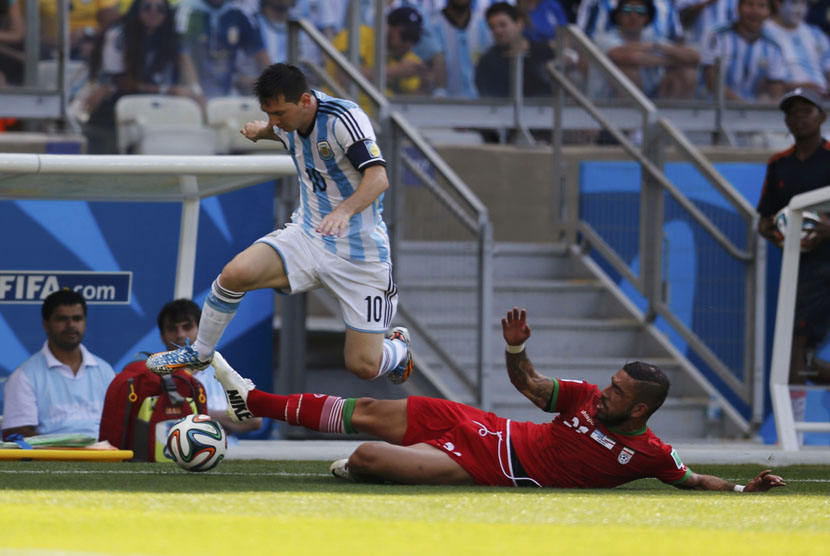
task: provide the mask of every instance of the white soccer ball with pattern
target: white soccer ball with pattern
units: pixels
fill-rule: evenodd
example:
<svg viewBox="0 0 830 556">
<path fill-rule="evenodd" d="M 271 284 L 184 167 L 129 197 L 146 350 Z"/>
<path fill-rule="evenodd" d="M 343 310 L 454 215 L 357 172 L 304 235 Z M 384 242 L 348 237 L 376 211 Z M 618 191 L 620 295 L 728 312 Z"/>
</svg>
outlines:
<svg viewBox="0 0 830 556">
<path fill-rule="evenodd" d="M 167 455 L 182 468 L 191 471 L 198 472 L 207 471 L 216 467 L 225 456 L 227 449 L 227 436 L 220 423 L 207 415 L 199 414 L 191 414 L 175 423 L 169 431 L 166 444 Z"/>
<path fill-rule="evenodd" d="M 817 224 L 821 222 L 821 217 L 817 212 L 811 211 L 803 211 L 802 214 L 803 221 L 800 236 L 800 240 L 804 240 L 815 228 Z M 790 211 L 788 207 L 784 207 L 774 216 L 774 223 L 777 229 L 783 237 L 786 237 L 786 230 Z"/>
</svg>

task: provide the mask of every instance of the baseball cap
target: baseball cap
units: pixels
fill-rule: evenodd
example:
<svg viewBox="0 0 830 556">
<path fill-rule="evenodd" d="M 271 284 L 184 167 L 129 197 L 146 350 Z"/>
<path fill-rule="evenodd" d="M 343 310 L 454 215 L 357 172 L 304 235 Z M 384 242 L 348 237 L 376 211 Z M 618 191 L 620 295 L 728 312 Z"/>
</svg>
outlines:
<svg viewBox="0 0 830 556">
<path fill-rule="evenodd" d="M 422 24 L 422 17 L 414 8 L 406 6 L 395 8 L 387 15 L 387 24 L 391 26 L 403 26 L 411 28 L 416 28 L 420 29 Z"/>
<path fill-rule="evenodd" d="M 779 109 L 786 113 L 790 104 L 794 99 L 799 98 L 807 101 L 817 106 L 820 110 L 824 111 L 821 102 L 821 98 L 819 94 L 812 90 L 799 87 L 786 93 L 779 102 Z"/>
</svg>

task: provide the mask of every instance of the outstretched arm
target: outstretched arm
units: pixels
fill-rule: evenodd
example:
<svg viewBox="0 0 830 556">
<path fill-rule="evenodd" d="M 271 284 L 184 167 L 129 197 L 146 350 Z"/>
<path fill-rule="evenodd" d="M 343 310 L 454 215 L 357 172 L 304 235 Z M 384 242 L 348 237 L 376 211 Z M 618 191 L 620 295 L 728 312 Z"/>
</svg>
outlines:
<svg viewBox="0 0 830 556">
<path fill-rule="evenodd" d="M 552 380 L 539 374 L 535 370 L 524 349 L 524 342 L 530 338 L 531 331 L 526 319 L 526 310 L 514 307 L 502 320 L 503 334 L 507 344 L 506 359 L 506 364 L 510 380 L 516 389 L 537 406 L 544 410 L 549 410 L 548 406 L 553 392 L 554 384 Z"/>
<path fill-rule="evenodd" d="M 744 487 L 736 489 L 741 486 L 718 477 L 709 475 L 700 475 L 692 472 L 688 479 L 674 486 L 682 489 L 697 490 L 726 491 L 761 492 L 766 492 L 775 487 L 786 486 L 786 482 L 779 476 L 771 474 L 771 470 L 765 470 L 761 472 Z"/>
</svg>

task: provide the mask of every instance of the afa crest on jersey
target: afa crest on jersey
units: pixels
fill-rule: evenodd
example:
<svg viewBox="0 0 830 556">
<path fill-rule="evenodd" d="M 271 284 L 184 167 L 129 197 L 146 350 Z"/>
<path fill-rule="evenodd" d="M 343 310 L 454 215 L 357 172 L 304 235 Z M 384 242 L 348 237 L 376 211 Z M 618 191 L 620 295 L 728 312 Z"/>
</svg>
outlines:
<svg viewBox="0 0 830 556">
<path fill-rule="evenodd" d="M 321 141 L 317 143 L 317 147 L 320 158 L 324 160 L 329 160 L 334 157 L 332 149 L 328 141 Z"/>
<path fill-rule="evenodd" d="M 381 154 L 380 150 L 378 146 L 374 141 L 370 140 L 366 140 L 364 143 L 366 147 L 369 154 L 374 158 L 378 158 Z"/>
</svg>

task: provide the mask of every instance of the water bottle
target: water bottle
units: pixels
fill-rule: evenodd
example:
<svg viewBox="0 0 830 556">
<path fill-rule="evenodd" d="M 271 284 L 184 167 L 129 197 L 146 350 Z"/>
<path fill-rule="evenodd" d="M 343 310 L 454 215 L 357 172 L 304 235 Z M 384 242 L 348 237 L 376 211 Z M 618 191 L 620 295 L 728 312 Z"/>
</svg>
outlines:
<svg viewBox="0 0 830 556">
<path fill-rule="evenodd" d="M 718 395 L 712 394 L 706 407 L 705 426 L 705 437 L 708 439 L 717 439 L 721 437 L 723 416 L 723 410 L 718 401 Z"/>
</svg>

